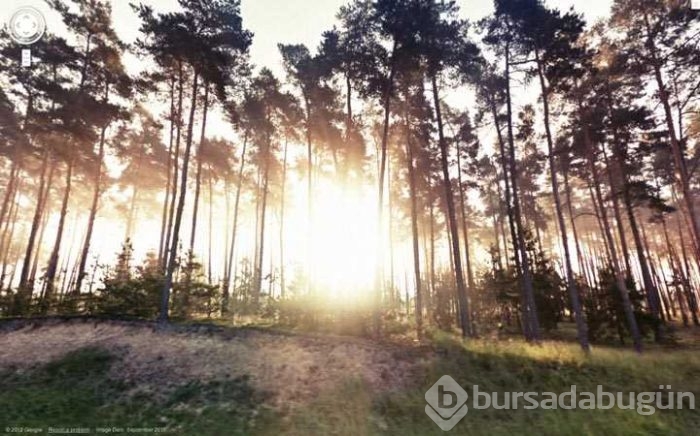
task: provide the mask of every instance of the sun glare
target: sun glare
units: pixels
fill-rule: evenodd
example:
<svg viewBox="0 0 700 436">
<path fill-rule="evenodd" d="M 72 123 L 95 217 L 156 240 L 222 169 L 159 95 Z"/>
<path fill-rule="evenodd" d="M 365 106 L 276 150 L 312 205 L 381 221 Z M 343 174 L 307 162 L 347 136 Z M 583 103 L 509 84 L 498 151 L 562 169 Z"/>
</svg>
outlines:
<svg viewBox="0 0 700 436">
<path fill-rule="evenodd" d="M 342 186 L 338 183 L 324 183 L 317 191 L 314 201 L 314 218 L 312 240 L 312 275 L 314 286 L 331 298 L 336 298 L 345 301 L 366 297 L 374 281 L 377 259 L 377 223 L 376 202 L 368 187 L 352 188 Z"/>
</svg>

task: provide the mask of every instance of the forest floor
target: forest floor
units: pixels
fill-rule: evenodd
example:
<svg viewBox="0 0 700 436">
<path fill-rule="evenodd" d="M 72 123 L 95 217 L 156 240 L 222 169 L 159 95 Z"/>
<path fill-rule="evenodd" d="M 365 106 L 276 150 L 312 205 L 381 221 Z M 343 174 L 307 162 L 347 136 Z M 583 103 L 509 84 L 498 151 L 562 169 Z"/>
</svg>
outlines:
<svg viewBox="0 0 700 436">
<path fill-rule="evenodd" d="M 462 341 L 451 335 L 437 332 L 421 344 L 410 340 L 378 342 L 363 338 L 205 325 L 175 325 L 162 329 L 151 323 L 83 319 L 4 322 L 0 326 L 0 433 L 19 428 L 43 428 L 52 427 L 117 428 L 165 429 L 172 433 L 192 435 L 256 434 L 343 435 L 386 434 L 418 435 L 443 433 L 426 415 L 424 392 L 444 374 L 452 375 L 468 392 L 473 384 L 487 392 L 565 392 L 575 383 L 579 392 L 594 392 L 599 384 L 609 392 L 638 392 L 658 390 L 659 385 L 672 385 L 674 391 L 691 391 L 700 399 L 700 354 L 693 339 L 672 347 L 652 347 L 640 357 L 630 351 L 596 346 L 591 356 L 583 355 L 575 344 L 550 340 L 534 347 L 515 339 Z M 631 410 L 520 410 L 473 410 L 450 432 L 456 434 L 517 434 L 523 432 L 546 434 L 691 434 L 700 428 L 700 411 L 664 410 L 646 417 Z M 698 336 L 695 328 L 684 335 L 691 339 Z"/>
</svg>

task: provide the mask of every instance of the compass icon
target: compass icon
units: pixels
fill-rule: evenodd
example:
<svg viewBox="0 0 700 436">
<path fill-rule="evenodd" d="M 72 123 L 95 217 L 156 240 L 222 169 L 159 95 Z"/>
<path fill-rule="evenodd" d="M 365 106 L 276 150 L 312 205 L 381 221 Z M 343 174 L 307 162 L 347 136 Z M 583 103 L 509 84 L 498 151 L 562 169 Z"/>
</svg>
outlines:
<svg viewBox="0 0 700 436">
<path fill-rule="evenodd" d="M 12 14 L 7 26 L 10 37 L 16 42 L 23 45 L 29 45 L 34 43 L 42 37 L 46 29 L 46 22 L 41 12 L 35 8 L 30 6 L 26 6 L 18 9 Z"/>
</svg>

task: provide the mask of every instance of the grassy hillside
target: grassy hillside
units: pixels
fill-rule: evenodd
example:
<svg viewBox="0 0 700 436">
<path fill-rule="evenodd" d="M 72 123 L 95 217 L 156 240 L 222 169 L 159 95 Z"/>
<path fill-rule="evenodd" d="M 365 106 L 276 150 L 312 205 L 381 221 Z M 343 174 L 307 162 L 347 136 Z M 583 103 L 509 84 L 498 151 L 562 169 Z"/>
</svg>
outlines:
<svg viewBox="0 0 700 436">
<path fill-rule="evenodd" d="M 534 347 L 518 341 L 476 341 L 466 344 L 447 334 L 434 334 L 427 345 L 377 343 L 349 337 L 303 335 L 231 329 L 203 332 L 195 329 L 156 331 L 146 325 L 134 326 L 123 323 L 73 323 L 28 327 L 0 334 L 0 430 L 10 427 L 154 427 L 181 434 L 300 434 L 327 434 L 352 435 L 375 434 L 419 435 L 444 433 L 424 414 L 424 392 L 442 375 L 449 374 L 468 390 L 475 384 L 482 391 L 566 391 L 575 383 L 579 391 L 594 391 L 598 384 L 610 392 L 636 392 L 656 390 L 660 384 L 700 395 L 700 354 L 693 350 L 650 350 L 641 356 L 610 348 L 596 348 L 590 358 L 581 354 L 575 345 L 550 341 Z M 650 417 L 617 408 L 609 410 L 471 410 L 450 434 L 517 434 L 526 427 L 532 432 L 555 435 L 602 434 L 691 434 L 700 427 L 699 411 L 658 411 Z"/>
</svg>

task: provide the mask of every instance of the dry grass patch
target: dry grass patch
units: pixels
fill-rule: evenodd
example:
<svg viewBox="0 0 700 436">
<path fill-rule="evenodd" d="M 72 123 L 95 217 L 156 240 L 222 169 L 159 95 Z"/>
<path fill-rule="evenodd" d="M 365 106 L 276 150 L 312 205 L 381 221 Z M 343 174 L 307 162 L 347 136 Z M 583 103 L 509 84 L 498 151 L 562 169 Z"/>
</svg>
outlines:
<svg viewBox="0 0 700 436">
<path fill-rule="evenodd" d="M 111 376 L 126 381 L 138 391 L 147 391 L 151 394 L 165 395 L 183 381 L 194 380 L 204 382 L 248 376 L 253 387 L 267 396 L 269 405 L 277 409 L 286 410 L 308 403 L 321 393 L 340 388 L 347 379 L 360 379 L 377 392 L 389 392 L 405 388 L 428 356 L 403 347 L 347 337 L 296 335 L 253 330 L 189 327 L 178 327 L 162 330 L 149 323 L 133 323 L 117 321 L 72 321 L 30 323 L 0 332 L 0 369 L 24 369 L 56 360 L 70 352 L 87 347 L 100 347 L 120 357 L 111 369 Z"/>
</svg>

